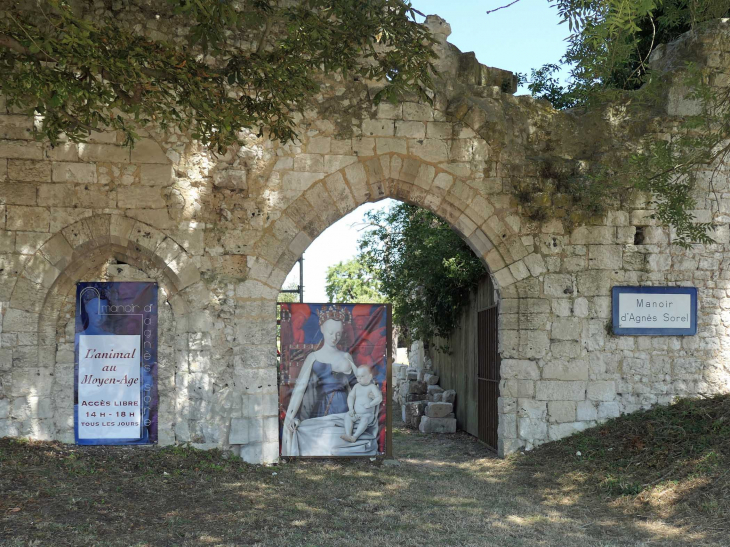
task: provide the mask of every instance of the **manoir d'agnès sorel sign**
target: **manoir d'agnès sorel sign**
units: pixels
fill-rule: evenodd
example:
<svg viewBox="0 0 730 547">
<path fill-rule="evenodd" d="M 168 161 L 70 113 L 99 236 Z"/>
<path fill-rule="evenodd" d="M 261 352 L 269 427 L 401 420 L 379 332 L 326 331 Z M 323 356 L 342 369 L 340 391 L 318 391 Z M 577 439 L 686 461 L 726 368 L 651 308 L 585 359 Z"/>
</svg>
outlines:
<svg viewBox="0 0 730 547">
<path fill-rule="evenodd" d="M 612 293 L 613 319 L 613 333 L 619 335 L 695 335 L 697 331 L 697 289 L 692 287 L 613 287 Z"/>
</svg>

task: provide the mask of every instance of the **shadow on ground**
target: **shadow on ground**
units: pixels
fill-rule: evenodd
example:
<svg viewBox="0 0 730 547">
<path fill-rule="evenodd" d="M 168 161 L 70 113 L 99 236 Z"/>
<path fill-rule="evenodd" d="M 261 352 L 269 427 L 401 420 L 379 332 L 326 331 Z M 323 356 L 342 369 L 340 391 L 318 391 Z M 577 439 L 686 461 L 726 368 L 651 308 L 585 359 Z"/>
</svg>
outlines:
<svg viewBox="0 0 730 547">
<path fill-rule="evenodd" d="M 401 465 L 394 467 L 368 461 L 295 461 L 269 467 L 248 465 L 217 452 L 201 452 L 185 448 L 145 449 L 64 446 L 57 443 L 30 443 L 0 439 L 0 543 L 7 545 L 126 545 L 270 545 L 274 546 L 323 545 L 353 546 L 490 545 L 508 546 L 561 545 L 722 545 L 726 536 L 717 538 L 717 530 L 682 527 L 654 516 L 630 514 L 584 485 L 561 483 L 547 465 L 520 462 L 520 457 L 500 460 L 469 435 L 425 435 L 397 427 L 394 433 L 394 452 Z"/>
</svg>

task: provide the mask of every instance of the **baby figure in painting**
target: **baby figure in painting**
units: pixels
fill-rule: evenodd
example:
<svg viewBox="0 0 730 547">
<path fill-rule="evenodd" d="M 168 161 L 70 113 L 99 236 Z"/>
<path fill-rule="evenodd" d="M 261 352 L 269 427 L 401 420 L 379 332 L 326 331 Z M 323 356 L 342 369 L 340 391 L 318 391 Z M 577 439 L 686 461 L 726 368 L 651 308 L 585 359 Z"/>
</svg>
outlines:
<svg viewBox="0 0 730 547">
<path fill-rule="evenodd" d="M 368 366 L 363 365 L 357 368 L 356 373 L 357 384 L 351 390 L 348 396 L 347 400 L 349 411 L 345 416 L 345 435 L 341 435 L 342 439 L 348 442 L 354 443 L 363 433 L 374 418 L 375 410 L 382 401 L 382 395 L 376 384 L 373 381 L 372 372 Z M 356 422 L 357 426 L 353 434 L 353 427 Z"/>
</svg>

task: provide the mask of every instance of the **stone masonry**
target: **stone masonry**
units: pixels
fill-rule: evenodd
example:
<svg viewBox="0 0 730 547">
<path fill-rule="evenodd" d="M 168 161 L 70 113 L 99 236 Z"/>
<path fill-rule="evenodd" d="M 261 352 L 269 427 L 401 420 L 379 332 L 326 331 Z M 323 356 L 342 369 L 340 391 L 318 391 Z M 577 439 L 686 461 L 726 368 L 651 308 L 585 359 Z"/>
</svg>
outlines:
<svg viewBox="0 0 730 547">
<path fill-rule="evenodd" d="M 95 133 L 88 143 L 52 145 L 32 140 L 32 119 L 9 110 L 0 98 L 0 434 L 73 442 L 73 295 L 76 281 L 149 278 L 160 283 L 160 444 L 183 443 L 231 450 L 251 462 L 270 462 L 278 459 L 278 420 L 275 301 L 287 273 L 310 243 L 326 228 L 363 203 L 390 197 L 422 206 L 450 222 L 488 267 L 499 295 L 502 368 L 499 435 L 501 452 L 507 453 L 557 439 L 606 419 L 684 396 L 730 391 L 730 173 L 725 165 L 709 165 L 696 192 L 698 220 L 714 224 L 716 244 L 683 249 L 671 244 L 672 234 L 652 220 L 646 196 L 636 198 L 628 208 L 609 212 L 599 222 L 569 230 L 560 220 L 529 221 L 513 195 L 519 182 L 540 177 L 540 158 L 594 162 L 612 150 L 629 147 L 637 132 L 619 104 L 590 112 L 557 112 L 544 102 L 516 96 L 512 74 L 486 67 L 448 43 L 449 25 L 433 15 L 426 22 L 437 38 L 439 77 L 431 105 L 412 100 L 376 106 L 370 101 L 380 82 L 323 80 L 320 92 L 298 117 L 300 140 L 284 144 L 242 133 L 245 144 L 217 157 L 183 134 L 146 134 L 132 151 L 121 146 L 117 133 Z M 616 284 L 687 285 L 699 287 L 699 335 L 692 337 L 618 337 L 610 334 L 611 287 Z M 730 33 L 730 22 L 722 20 L 684 38 L 654 57 L 655 67 L 671 78 L 687 51 L 698 64 L 714 68 L 718 87 L 730 82 L 730 53 L 717 42 Z M 696 108 L 677 85 L 650 126 L 657 134 L 670 136 L 680 119 Z M 116 17 L 153 37 L 168 35 L 184 40 L 180 19 L 137 20 L 131 12 Z M 96 2 L 97 16 L 105 15 L 103 3 Z"/>
</svg>

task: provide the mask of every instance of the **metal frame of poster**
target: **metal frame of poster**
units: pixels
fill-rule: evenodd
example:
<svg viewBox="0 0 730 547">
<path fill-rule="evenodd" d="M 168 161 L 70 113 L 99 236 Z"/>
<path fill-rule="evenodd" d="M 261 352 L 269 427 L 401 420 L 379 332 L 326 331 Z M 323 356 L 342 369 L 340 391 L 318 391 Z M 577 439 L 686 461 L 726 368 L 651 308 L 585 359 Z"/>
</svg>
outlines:
<svg viewBox="0 0 730 547">
<path fill-rule="evenodd" d="M 74 428 L 76 445 L 143 445 L 157 443 L 158 407 L 157 376 L 158 322 L 158 284 L 153 282 L 78 282 L 76 293 L 74 397 Z"/>
<path fill-rule="evenodd" d="M 392 308 L 390 304 L 372 303 L 345 304 L 331 303 L 278 303 L 280 320 L 279 399 L 280 449 L 281 457 L 392 457 Z"/>
</svg>

